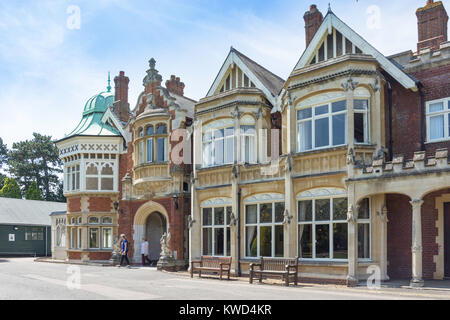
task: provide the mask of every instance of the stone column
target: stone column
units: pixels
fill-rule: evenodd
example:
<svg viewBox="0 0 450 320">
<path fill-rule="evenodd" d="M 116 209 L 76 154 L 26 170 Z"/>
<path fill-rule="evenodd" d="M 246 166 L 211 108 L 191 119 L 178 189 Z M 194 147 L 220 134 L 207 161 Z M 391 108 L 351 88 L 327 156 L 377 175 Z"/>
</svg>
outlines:
<svg viewBox="0 0 450 320">
<path fill-rule="evenodd" d="M 389 280 L 389 277 L 387 273 L 387 225 L 388 221 L 387 214 L 387 208 L 384 204 L 379 213 L 380 223 L 380 260 L 381 276 L 381 280 L 385 281 Z"/>
<path fill-rule="evenodd" d="M 422 278 L 422 238 L 421 215 L 421 207 L 424 201 L 420 199 L 413 199 L 410 203 L 412 207 L 412 279 L 410 283 L 411 287 L 421 287 L 425 284 Z"/>
<path fill-rule="evenodd" d="M 239 210 L 238 205 L 238 194 L 239 190 L 238 181 L 238 167 L 236 164 L 233 168 L 232 179 L 231 178 L 232 185 L 231 189 L 232 203 L 232 212 L 234 216 L 235 220 L 235 225 L 232 223 L 230 227 L 230 238 L 231 236 L 230 247 L 232 260 L 232 264 L 231 268 L 233 274 L 237 275 L 239 264 L 239 257 L 238 253 L 240 244 L 238 240 L 238 223 L 237 219 L 241 219 L 243 221 L 238 215 Z M 242 239 L 243 232 L 241 232 L 241 241 Z M 241 254 L 242 257 L 242 251 Z"/>
<path fill-rule="evenodd" d="M 357 285 L 358 281 L 357 271 L 358 267 L 358 248 L 357 219 L 357 212 L 358 208 L 356 205 L 354 197 L 354 185 L 350 184 L 348 188 L 348 210 L 347 214 L 348 230 L 348 265 L 347 286 L 353 286 Z"/>
<path fill-rule="evenodd" d="M 345 88 L 347 88 L 347 95 L 346 99 L 347 111 L 347 143 L 349 148 L 353 148 L 354 146 L 354 93 L 353 91 L 355 87 L 353 87 L 357 84 L 353 82 L 351 78 L 347 81 Z"/>
</svg>

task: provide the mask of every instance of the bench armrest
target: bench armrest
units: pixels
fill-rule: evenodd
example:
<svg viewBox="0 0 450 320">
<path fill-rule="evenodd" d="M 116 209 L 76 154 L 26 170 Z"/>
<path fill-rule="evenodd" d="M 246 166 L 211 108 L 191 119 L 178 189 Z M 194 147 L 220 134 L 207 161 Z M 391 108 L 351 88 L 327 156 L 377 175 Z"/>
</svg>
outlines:
<svg viewBox="0 0 450 320">
<path fill-rule="evenodd" d="M 249 265 L 251 270 L 254 270 L 255 267 L 259 267 L 260 270 L 261 268 L 261 263 L 250 263 L 250 265 Z"/>
<path fill-rule="evenodd" d="M 202 261 L 200 260 L 192 260 L 191 262 L 191 266 L 194 266 L 194 264 L 200 264 L 201 266 Z"/>
</svg>

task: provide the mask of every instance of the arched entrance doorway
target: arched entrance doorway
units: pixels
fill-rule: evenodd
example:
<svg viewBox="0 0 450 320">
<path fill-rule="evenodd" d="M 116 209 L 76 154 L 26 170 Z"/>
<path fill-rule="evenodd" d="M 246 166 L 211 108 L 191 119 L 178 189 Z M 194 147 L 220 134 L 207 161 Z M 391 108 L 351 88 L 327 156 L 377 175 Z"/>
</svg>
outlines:
<svg viewBox="0 0 450 320">
<path fill-rule="evenodd" d="M 163 233 L 170 229 L 170 223 L 168 213 L 164 206 L 157 202 L 153 201 L 148 201 L 139 207 L 134 218 L 133 229 L 133 241 L 134 247 L 133 262 L 140 263 L 141 261 L 141 254 L 140 247 L 143 236 L 149 241 L 149 254 L 157 255 L 156 259 L 159 259 L 160 247 L 160 239 Z"/>
<path fill-rule="evenodd" d="M 160 240 L 162 236 L 167 230 L 167 225 L 165 217 L 161 213 L 157 212 L 152 212 L 148 217 L 146 222 L 145 233 L 147 240 L 149 243 L 149 259 L 155 262 L 159 260 L 160 256 L 161 249 Z"/>
</svg>

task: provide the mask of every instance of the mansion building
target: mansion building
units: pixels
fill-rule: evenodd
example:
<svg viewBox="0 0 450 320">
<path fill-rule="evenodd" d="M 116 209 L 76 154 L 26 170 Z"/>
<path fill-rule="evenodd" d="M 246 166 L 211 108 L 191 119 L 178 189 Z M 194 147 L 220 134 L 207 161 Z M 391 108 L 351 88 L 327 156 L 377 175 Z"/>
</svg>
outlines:
<svg viewBox="0 0 450 320">
<path fill-rule="evenodd" d="M 109 87 L 87 101 L 79 125 L 69 134 L 57 142 L 64 165 L 65 193 L 68 202 L 64 233 L 64 260 L 110 260 L 116 236 L 124 232 L 130 241 L 133 262 L 140 262 L 139 243 L 144 236 L 150 242 L 150 259 L 158 260 L 160 256 L 160 238 L 165 233 L 171 233 L 169 244 L 178 269 L 187 268 L 189 261 L 203 256 L 232 256 L 232 272 L 238 276 L 248 275 L 249 265 L 262 257 L 298 257 L 300 280 L 354 284 L 369 277 L 375 269 L 382 280 L 410 278 L 412 286 L 422 286 L 424 280 L 450 278 L 450 182 L 448 149 L 450 138 L 450 43 L 447 36 L 448 15 L 442 3 L 428 0 L 425 6 L 417 10 L 418 40 L 417 49 L 386 57 L 329 10 L 324 17 L 314 4 L 305 14 L 306 48 L 286 80 L 282 79 L 232 47 L 205 97 L 198 102 L 184 96 L 184 84 L 174 75 L 162 85 L 162 78 L 151 59 L 136 106 L 131 110 L 128 100 L 128 78 L 122 72 L 114 78 L 115 92 Z"/>
</svg>

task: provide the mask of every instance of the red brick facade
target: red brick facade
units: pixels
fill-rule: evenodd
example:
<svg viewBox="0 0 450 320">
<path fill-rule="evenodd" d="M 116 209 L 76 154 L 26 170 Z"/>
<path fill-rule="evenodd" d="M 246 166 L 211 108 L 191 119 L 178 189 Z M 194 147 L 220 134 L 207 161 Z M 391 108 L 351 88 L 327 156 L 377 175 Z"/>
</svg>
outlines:
<svg viewBox="0 0 450 320">
<path fill-rule="evenodd" d="M 81 198 L 79 197 L 77 198 L 68 198 L 67 201 L 67 205 L 68 211 L 69 213 L 80 212 L 81 210 Z"/>
</svg>

